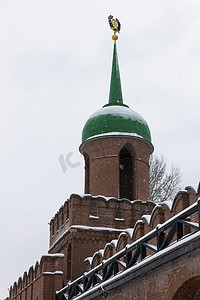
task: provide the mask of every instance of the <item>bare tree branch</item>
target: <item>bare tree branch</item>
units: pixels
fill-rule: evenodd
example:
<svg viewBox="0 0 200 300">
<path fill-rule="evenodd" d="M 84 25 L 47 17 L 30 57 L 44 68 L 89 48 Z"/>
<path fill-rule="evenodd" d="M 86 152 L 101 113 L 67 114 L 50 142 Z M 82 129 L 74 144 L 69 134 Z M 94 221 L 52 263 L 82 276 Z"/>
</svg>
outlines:
<svg viewBox="0 0 200 300">
<path fill-rule="evenodd" d="M 163 156 L 159 157 L 155 156 L 156 155 L 151 155 L 150 160 L 150 200 L 157 203 L 162 202 L 166 200 L 173 200 L 176 194 L 180 188 L 181 178 L 181 174 L 179 168 L 172 165 L 171 169 L 170 169 L 168 174 L 167 172 L 167 162 L 165 158 Z"/>
</svg>

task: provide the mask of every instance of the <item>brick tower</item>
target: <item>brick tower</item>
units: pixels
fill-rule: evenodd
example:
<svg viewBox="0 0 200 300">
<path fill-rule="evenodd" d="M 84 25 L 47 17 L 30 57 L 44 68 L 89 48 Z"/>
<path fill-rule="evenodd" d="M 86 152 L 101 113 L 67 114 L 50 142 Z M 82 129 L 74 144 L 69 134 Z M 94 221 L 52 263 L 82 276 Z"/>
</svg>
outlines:
<svg viewBox="0 0 200 300">
<path fill-rule="evenodd" d="M 140 199 L 145 201 L 149 199 L 149 159 L 150 155 L 153 151 L 153 147 L 151 143 L 151 136 L 149 128 L 145 120 L 138 114 L 129 108 L 123 101 L 118 61 L 116 45 L 116 34 L 114 34 L 114 47 L 109 100 L 109 103 L 90 116 L 84 127 L 82 134 L 82 143 L 80 147 L 80 152 L 84 155 L 85 161 L 85 193 L 89 193 L 93 195 L 113 196 L 117 198 L 126 198 L 130 200 Z"/>
<path fill-rule="evenodd" d="M 121 84 L 116 45 L 117 29 L 113 36 L 114 42 L 113 58 L 110 89 L 109 102 L 91 116 L 86 123 L 83 129 L 80 150 L 85 159 L 85 195 L 81 196 L 74 194 L 66 201 L 59 211 L 50 222 L 50 254 L 60 252 L 64 254 L 64 284 L 80 276 L 85 271 L 84 259 L 103 247 L 111 240 L 115 240 L 122 231 L 127 228 L 132 228 L 136 222 L 143 215 L 151 212 L 155 204 L 149 201 L 149 157 L 153 150 L 150 132 L 147 124 L 143 118 L 123 103 Z"/>
</svg>

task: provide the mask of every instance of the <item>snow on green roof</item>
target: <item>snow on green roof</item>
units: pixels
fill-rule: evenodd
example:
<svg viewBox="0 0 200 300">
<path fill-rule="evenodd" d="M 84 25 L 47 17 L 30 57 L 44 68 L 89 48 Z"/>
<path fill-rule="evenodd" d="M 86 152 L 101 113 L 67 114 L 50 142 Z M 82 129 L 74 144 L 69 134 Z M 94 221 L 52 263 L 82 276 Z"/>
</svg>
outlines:
<svg viewBox="0 0 200 300">
<path fill-rule="evenodd" d="M 111 78 L 109 99 L 109 103 L 90 116 L 83 129 L 82 134 L 82 143 L 83 143 L 92 138 L 96 138 L 101 137 L 107 135 L 122 135 L 133 136 L 141 138 L 151 143 L 151 136 L 149 128 L 145 120 L 138 114 L 129 108 L 123 101 L 120 76 L 116 45 L 114 43 L 113 57 Z"/>
<path fill-rule="evenodd" d="M 108 135 L 122 135 L 133 136 L 141 138 L 151 143 L 151 136 L 149 128 L 146 122 L 140 115 L 129 108 L 121 106 L 113 105 L 114 106 L 109 106 L 101 108 L 96 112 L 90 116 L 83 129 L 82 136 L 82 143 L 89 139 L 103 136 Z"/>
</svg>

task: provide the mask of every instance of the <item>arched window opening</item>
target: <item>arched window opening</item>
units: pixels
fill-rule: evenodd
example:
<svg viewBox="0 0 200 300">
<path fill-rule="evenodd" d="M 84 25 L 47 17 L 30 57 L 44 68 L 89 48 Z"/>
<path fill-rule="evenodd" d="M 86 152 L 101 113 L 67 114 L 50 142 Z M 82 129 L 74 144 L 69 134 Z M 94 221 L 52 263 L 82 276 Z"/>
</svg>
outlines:
<svg viewBox="0 0 200 300">
<path fill-rule="evenodd" d="M 71 280 L 71 243 L 69 243 L 67 253 L 67 279 L 70 280 Z"/>
<path fill-rule="evenodd" d="M 59 231 L 59 216 L 57 212 L 56 217 L 56 230 Z"/>
<path fill-rule="evenodd" d="M 69 202 L 67 202 L 66 207 L 67 211 L 66 218 L 67 221 L 69 218 Z"/>
<path fill-rule="evenodd" d="M 64 223 L 64 212 L 62 207 L 61 214 L 61 222 L 62 224 L 61 225 L 65 224 Z"/>
<path fill-rule="evenodd" d="M 133 159 L 130 152 L 125 147 L 120 151 L 119 156 L 119 194 L 120 198 L 126 198 L 132 200 L 133 200 Z"/>
<path fill-rule="evenodd" d="M 121 201 L 117 201 L 116 203 L 115 210 L 115 220 L 118 219 L 123 219 L 123 203 Z"/>
<path fill-rule="evenodd" d="M 55 230 L 55 226 L 54 228 L 55 224 L 54 226 L 54 220 L 52 219 L 50 224 L 52 232 L 52 236 L 54 236 Z"/>
<path fill-rule="evenodd" d="M 85 193 L 88 194 L 89 194 L 90 187 L 89 185 L 90 171 L 90 167 L 89 156 L 86 154 L 84 154 L 85 164 Z"/>
</svg>

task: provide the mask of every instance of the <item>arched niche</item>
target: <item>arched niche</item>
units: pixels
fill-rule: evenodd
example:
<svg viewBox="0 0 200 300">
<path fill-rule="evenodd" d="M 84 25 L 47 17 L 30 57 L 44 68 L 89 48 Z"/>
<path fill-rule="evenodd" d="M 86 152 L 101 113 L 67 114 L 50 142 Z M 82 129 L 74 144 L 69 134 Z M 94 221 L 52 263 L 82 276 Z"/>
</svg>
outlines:
<svg viewBox="0 0 200 300">
<path fill-rule="evenodd" d="M 126 198 L 132 200 L 133 200 L 134 196 L 133 192 L 134 188 L 134 172 L 133 174 L 134 168 L 133 163 L 133 158 L 130 151 L 126 148 L 128 147 L 123 147 L 119 153 L 119 197 L 122 198 Z"/>
<path fill-rule="evenodd" d="M 71 251 L 72 253 L 71 248 L 71 243 L 68 244 L 67 253 L 67 280 L 71 280 Z"/>
<path fill-rule="evenodd" d="M 89 194 L 90 190 L 90 160 L 88 154 L 84 153 L 85 167 L 85 193 L 88 194 Z"/>
<path fill-rule="evenodd" d="M 200 276 L 197 276 L 193 277 L 184 282 L 178 289 L 173 297 L 173 299 L 171 300 L 196 300 L 200 299 Z"/>
</svg>

